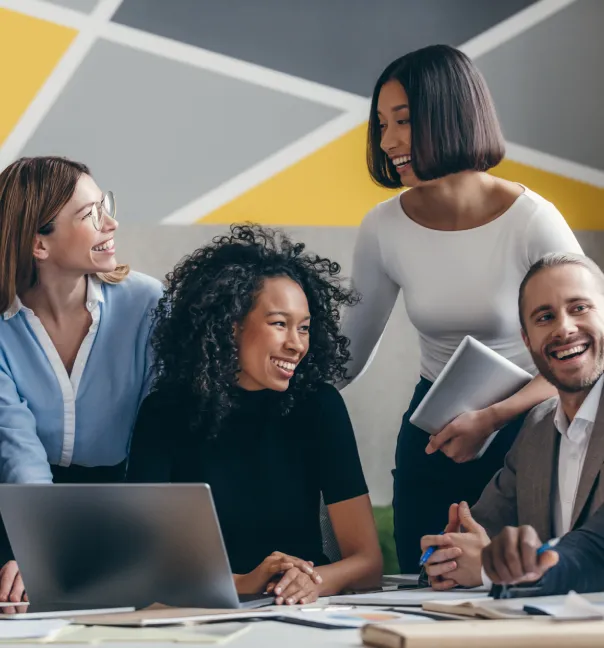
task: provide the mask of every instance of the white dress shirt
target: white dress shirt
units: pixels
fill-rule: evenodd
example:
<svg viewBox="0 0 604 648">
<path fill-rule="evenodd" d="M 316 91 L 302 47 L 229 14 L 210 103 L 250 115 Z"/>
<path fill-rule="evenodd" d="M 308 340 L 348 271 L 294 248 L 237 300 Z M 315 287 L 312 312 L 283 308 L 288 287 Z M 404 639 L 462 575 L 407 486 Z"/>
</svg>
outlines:
<svg viewBox="0 0 604 648">
<path fill-rule="evenodd" d="M 554 418 L 554 424 L 561 436 L 558 458 L 558 466 L 554 481 L 555 485 L 555 496 L 553 500 L 553 528 L 555 537 L 560 537 L 570 531 L 573 510 L 579 483 L 601 396 L 604 383 L 604 376 L 601 376 L 593 387 L 570 424 L 559 400 Z M 482 567 L 482 579 L 484 587 L 491 587 L 492 583 Z M 541 538 L 544 543 L 550 538 Z"/>
<path fill-rule="evenodd" d="M 553 524 L 555 537 L 559 537 L 569 532 L 571 528 L 571 520 L 578 487 L 602 392 L 604 377 L 600 377 L 578 410 L 573 420 L 569 423 L 559 400 L 554 419 L 554 423 L 561 436 L 558 459 L 558 466 L 555 484 L 555 497 L 553 503 Z M 543 541 L 549 540 L 543 537 Z"/>
</svg>

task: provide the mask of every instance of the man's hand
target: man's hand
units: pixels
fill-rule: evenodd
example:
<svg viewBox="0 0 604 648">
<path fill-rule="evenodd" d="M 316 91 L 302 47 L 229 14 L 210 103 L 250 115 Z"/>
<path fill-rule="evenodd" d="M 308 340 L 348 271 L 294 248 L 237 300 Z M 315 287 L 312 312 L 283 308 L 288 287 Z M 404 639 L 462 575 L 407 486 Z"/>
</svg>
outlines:
<svg viewBox="0 0 604 648">
<path fill-rule="evenodd" d="M 518 527 L 505 527 L 501 533 L 492 540 L 491 544 L 484 548 L 482 556 L 483 564 L 487 576 L 496 584 L 512 584 L 537 581 L 552 567 L 558 563 L 559 556 L 555 551 L 551 550 L 546 551 L 538 557 L 536 551 L 543 544 L 534 528 L 530 526 L 522 526 Z"/>
<path fill-rule="evenodd" d="M 473 519 L 467 502 L 463 502 L 459 505 L 458 514 L 459 522 L 464 532 L 450 532 L 452 512 L 450 508 L 448 530 L 442 535 L 423 536 L 421 543 L 423 552 L 430 546 L 438 547 L 426 563 L 426 572 L 434 589 L 439 590 L 446 590 L 459 585 L 469 587 L 482 585 L 481 568 L 482 564 L 481 559 L 482 549 L 489 543 L 489 539 L 484 528 Z"/>
<path fill-rule="evenodd" d="M 447 456 L 459 464 L 475 459 L 488 438 L 496 429 L 495 418 L 490 409 L 485 409 L 466 412 L 457 417 L 437 434 L 432 436 L 425 450 L 427 454 L 432 454 L 440 450 Z"/>
<path fill-rule="evenodd" d="M 313 563 L 276 551 L 269 556 L 257 567 L 252 571 L 246 574 L 235 575 L 234 577 L 236 588 L 238 593 L 243 594 L 260 593 L 266 590 L 269 582 L 295 568 L 300 572 L 308 576 L 316 583 L 322 583 L 322 577 L 313 569 Z"/>
</svg>

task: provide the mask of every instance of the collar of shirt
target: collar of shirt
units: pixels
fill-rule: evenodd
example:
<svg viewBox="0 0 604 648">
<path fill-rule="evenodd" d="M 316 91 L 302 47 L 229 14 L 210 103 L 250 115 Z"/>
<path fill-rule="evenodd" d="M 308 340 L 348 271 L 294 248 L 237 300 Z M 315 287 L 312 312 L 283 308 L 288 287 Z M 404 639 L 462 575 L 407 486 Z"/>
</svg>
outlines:
<svg viewBox="0 0 604 648">
<path fill-rule="evenodd" d="M 97 308 L 99 304 L 104 302 L 104 297 L 102 289 L 102 282 L 97 276 L 87 275 L 87 282 L 86 307 L 88 311 L 92 313 Z M 3 314 L 3 320 L 9 320 L 22 310 L 26 312 L 31 312 L 31 310 L 24 306 L 17 295 L 11 306 Z"/>
<path fill-rule="evenodd" d="M 598 380 L 592 388 L 577 412 L 573 420 L 570 424 L 565 414 L 559 399 L 554 418 L 554 423 L 558 431 L 564 436 L 575 442 L 579 440 L 573 433 L 579 426 L 573 425 L 575 421 L 582 421 L 592 427 L 595 421 L 604 383 L 604 374 Z M 588 426 L 584 425 L 580 427 L 584 429 Z"/>
</svg>

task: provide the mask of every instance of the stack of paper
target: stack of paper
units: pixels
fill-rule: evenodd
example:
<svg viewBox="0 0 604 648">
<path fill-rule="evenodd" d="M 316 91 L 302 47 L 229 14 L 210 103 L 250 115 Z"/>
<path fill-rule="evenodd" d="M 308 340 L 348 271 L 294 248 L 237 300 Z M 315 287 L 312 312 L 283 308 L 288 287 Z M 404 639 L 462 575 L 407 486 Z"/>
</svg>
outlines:
<svg viewBox="0 0 604 648">
<path fill-rule="evenodd" d="M 445 600 L 427 601 L 422 604 L 424 611 L 451 614 L 463 617 L 471 617 L 487 619 L 510 619 L 527 617 L 533 615 L 548 615 L 560 619 L 604 619 L 604 593 L 587 594 L 581 596 L 572 591 L 567 595 L 505 599 L 496 600 L 492 599 L 457 600 L 449 601 Z"/>
</svg>

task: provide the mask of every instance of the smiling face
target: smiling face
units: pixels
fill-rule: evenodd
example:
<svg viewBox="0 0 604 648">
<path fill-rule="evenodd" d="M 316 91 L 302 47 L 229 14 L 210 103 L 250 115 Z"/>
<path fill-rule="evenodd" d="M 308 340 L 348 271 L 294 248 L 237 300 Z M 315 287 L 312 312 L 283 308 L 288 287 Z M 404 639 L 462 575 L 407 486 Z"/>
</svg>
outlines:
<svg viewBox="0 0 604 648">
<path fill-rule="evenodd" d="M 50 268 L 79 275 L 112 272 L 117 268 L 113 236 L 118 224 L 105 212 L 101 231 L 96 230 L 92 221 L 92 205 L 101 201 L 104 194 L 88 174 L 82 174 L 78 181 L 73 195 L 60 211 L 54 220 L 54 225 L 52 233 L 37 235 L 33 254 L 41 267 Z"/>
<path fill-rule="evenodd" d="M 574 393 L 590 389 L 604 371 L 604 301 L 603 286 L 590 270 L 580 265 L 568 264 L 542 269 L 529 280 L 526 286 L 522 303 L 522 309 L 525 325 L 524 340 L 540 373 L 561 391 Z"/>
<path fill-rule="evenodd" d="M 308 303 L 305 293 L 297 283 L 286 277 L 276 277 L 266 279 L 252 309 L 241 324 L 236 327 L 236 337 L 240 370 L 238 377 L 239 386 L 250 391 L 269 389 L 277 391 L 286 391 L 298 365 L 308 351 L 309 341 L 310 316 Z"/>
<path fill-rule="evenodd" d="M 381 134 L 380 146 L 393 163 L 404 185 L 410 187 L 417 185 L 420 181 L 416 177 L 411 164 L 411 134 L 408 96 L 403 86 L 397 80 L 390 80 L 383 85 L 379 94 L 377 108 Z"/>
</svg>

